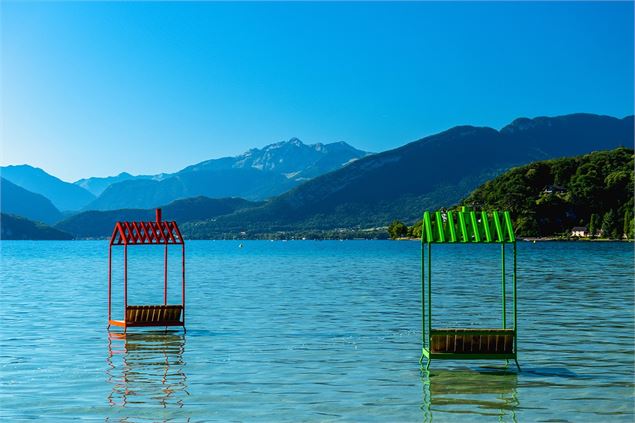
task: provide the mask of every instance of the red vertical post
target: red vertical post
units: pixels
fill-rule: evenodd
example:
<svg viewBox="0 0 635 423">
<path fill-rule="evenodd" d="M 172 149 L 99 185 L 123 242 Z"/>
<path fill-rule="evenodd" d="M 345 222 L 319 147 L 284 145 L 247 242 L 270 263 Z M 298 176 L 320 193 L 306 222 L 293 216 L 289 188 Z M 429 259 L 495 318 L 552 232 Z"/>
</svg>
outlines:
<svg viewBox="0 0 635 423">
<path fill-rule="evenodd" d="M 181 237 L 182 245 L 182 301 L 183 317 L 182 322 L 183 320 L 183 325 L 185 328 L 185 245 L 182 238 Z"/>
<path fill-rule="evenodd" d="M 126 321 L 127 299 L 127 284 L 128 280 L 127 273 L 127 245 L 124 245 L 124 322 Z"/>
<path fill-rule="evenodd" d="M 164 305 L 167 305 L 167 300 L 168 278 L 168 246 L 167 241 L 165 245 L 164 262 Z"/>
<path fill-rule="evenodd" d="M 108 277 L 108 316 L 109 324 L 110 326 L 111 314 L 111 294 L 112 272 L 112 245 L 110 245 L 109 248 L 109 256 Z"/>
</svg>

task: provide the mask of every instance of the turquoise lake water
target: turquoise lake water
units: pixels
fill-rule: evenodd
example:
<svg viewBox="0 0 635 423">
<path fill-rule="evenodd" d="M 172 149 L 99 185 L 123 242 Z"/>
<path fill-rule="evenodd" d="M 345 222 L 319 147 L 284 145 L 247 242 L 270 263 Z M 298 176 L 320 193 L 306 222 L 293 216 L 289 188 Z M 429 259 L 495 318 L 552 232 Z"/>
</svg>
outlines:
<svg viewBox="0 0 635 423">
<path fill-rule="evenodd" d="M 0 417 L 2 421 L 38 420 L 161 421 L 520 421 L 634 421 L 635 322 L 633 245 L 625 243 L 518 243 L 519 341 L 520 373 L 498 361 L 433 361 L 429 373 L 420 370 L 418 361 L 421 353 L 420 245 L 416 242 L 364 241 L 294 241 L 286 242 L 242 241 L 200 241 L 187 243 L 187 332 L 132 328 L 124 338 L 115 328 L 109 336 L 107 326 L 107 243 L 102 241 L 54 242 L 1 242 Z M 500 246 L 436 246 L 433 259 L 434 326 L 500 326 Z M 162 303 L 162 247 L 130 248 L 129 304 Z M 117 249 L 114 262 L 113 313 L 122 309 L 122 251 Z M 178 249 L 170 253 L 170 302 L 180 302 Z"/>
</svg>

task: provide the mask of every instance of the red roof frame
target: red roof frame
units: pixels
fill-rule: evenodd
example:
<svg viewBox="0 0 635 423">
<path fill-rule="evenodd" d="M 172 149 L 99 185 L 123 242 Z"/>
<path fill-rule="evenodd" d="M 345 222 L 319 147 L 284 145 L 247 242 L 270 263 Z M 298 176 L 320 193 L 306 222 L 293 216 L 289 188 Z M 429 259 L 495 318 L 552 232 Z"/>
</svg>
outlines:
<svg viewBox="0 0 635 423">
<path fill-rule="evenodd" d="M 169 244 L 180 245 L 184 244 L 183 238 L 176 222 L 174 221 L 161 221 L 161 210 L 158 208 L 156 221 L 137 222 L 121 221 L 116 222 L 110 241 L 110 246 L 125 245 L 164 245 Z"/>
</svg>

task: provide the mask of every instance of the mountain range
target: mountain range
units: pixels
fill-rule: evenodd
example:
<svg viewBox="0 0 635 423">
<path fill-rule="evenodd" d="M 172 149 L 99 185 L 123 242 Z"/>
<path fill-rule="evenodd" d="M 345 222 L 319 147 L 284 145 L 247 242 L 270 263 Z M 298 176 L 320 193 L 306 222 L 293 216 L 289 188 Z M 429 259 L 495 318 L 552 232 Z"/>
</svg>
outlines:
<svg viewBox="0 0 635 423">
<path fill-rule="evenodd" d="M 49 224 L 59 221 L 62 217 L 62 213 L 52 204 L 50 200 L 42 195 L 29 191 L 9 181 L 4 178 L 0 178 L 0 204 L 3 213 L 11 214 L 21 216 L 31 220 L 43 222 Z"/>
<path fill-rule="evenodd" d="M 96 197 L 100 196 L 106 188 L 115 183 L 131 180 L 146 179 L 152 179 L 161 180 L 164 174 L 156 175 L 139 175 L 135 176 L 126 172 L 122 172 L 116 176 L 102 177 L 93 177 L 81 179 L 73 183 L 90 192 Z"/>
<path fill-rule="evenodd" d="M 126 174 L 121 174 L 107 181 L 103 178 L 93 178 L 77 181 L 76 184 L 89 188 L 96 194 L 103 187 L 105 182 L 111 182 L 101 192 L 97 198 L 84 208 L 91 210 L 111 210 L 123 208 L 152 208 L 178 199 L 199 196 L 205 196 L 214 198 L 237 197 L 258 201 L 280 194 L 309 179 L 339 168 L 370 153 L 358 150 L 343 142 L 307 145 L 295 137 L 288 141 L 272 144 L 260 149 L 252 149 L 239 156 L 208 160 L 185 168 L 173 174 L 147 175 L 136 177 Z"/>
<path fill-rule="evenodd" d="M 45 172 L 44 170 L 27 165 L 14 165 L 10 166 L 0 167 L 0 173 L 3 178 L 31 192 L 42 195 L 50 200 L 56 208 L 62 211 L 76 211 L 82 208 L 95 199 L 94 195 L 79 186 L 63 181 Z"/>
<path fill-rule="evenodd" d="M 286 141 L 268 145 L 260 149 L 254 148 L 238 156 L 207 160 L 187 167 L 176 173 L 162 173 L 154 175 L 133 175 L 123 172 L 116 176 L 83 178 L 72 184 L 61 180 L 40 169 L 25 165 L 0 167 L 3 177 L 21 187 L 49 198 L 58 209 L 64 211 L 93 210 L 113 210 L 123 208 L 152 208 L 178 199 L 204 195 L 212 198 L 231 197 L 240 197 L 256 201 L 277 195 L 309 179 L 339 168 L 370 153 L 356 149 L 344 142 L 306 145 L 296 137 Z"/>
<path fill-rule="evenodd" d="M 97 238 L 109 236 L 112 232 L 114 221 L 153 221 L 155 217 L 155 209 L 122 209 L 109 211 L 89 211 L 80 213 L 58 223 L 55 228 L 82 238 Z M 260 203 L 251 202 L 240 198 L 229 198 L 213 199 L 205 197 L 196 197 L 175 201 L 162 207 L 162 219 L 170 221 L 185 222 L 212 219 L 218 216 L 230 214 L 239 210 L 259 206 Z"/>
<path fill-rule="evenodd" d="M 241 231 L 254 236 L 263 232 L 288 231 L 381 226 L 395 218 L 414 223 L 424 209 L 434 209 L 454 205 L 484 182 L 513 167 L 538 160 L 579 155 L 593 151 L 633 145 L 633 116 L 620 119 L 612 117 L 588 114 L 574 114 L 565 116 L 516 119 L 499 131 L 486 127 L 460 126 L 419 140 L 398 148 L 363 158 L 341 169 L 315 178 L 256 208 L 243 210 L 211 221 L 186 224 L 184 228 L 189 237 L 214 238 Z"/>
<path fill-rule="evenodd" d="M 30 220 L 20 216 L 10 214 L 0 213 L 0 239 L 5 240 L 68 240 L 73 239 L 73 235 L 64 232 L 41 223 Z"/>
<path fill-rule="evenodd" d="M 150 208 L 170 203 L 177 199 L 202 196 L 219 198 L 228 197 L 265 200 L 256 203 L 245 201 L 238 207 L 219 209 L 203 198 L 186 205 L 195 214 L 178 216 L 182 228 L 188 238 L 214 238 L 244 232 L 249 236 L 280 231 L 323 230 L 379 227 L 396 218 L 409 222 L 415 221 L 423 209 L 450 206 L 457 203 L 479 185 L 513 167 L 539 160 L 571 156 L 623 146 L 633 146 L 633 115 L 622 119 L 592 114 L 575 114 L 556 117 L 519 118 L 500 130 L 486 127 L 459 126 L 388 151 L 371 155 L 342 143 L 305 145 L 296 139 L 251 150 L 239 156 L 204 161 L 173 174 L 132 176 L 124 174 L 109 178 L 90 178 L 79 181 L 74 186 L 87 192 L 82 186 L 102 194 L 85 205 L 83 209 L 146 209 L 139 211 L 122 210 L 108 214 L 80 213 L 63 220 L 57 227 L 81 237 L 108 236 L 102 229 L 112 227 L 113 220 L 136 213 L 140 216 L 151 215 Z"/>
</svg>

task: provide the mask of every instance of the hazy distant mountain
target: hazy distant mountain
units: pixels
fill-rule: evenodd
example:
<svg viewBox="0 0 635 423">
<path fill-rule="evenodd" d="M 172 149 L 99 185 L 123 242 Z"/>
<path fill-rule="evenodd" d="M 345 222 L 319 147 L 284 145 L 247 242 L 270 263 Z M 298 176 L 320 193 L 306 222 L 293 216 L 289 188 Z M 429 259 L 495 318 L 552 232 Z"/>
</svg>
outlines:
<svg viewBox="0 0 635 423">
<path fill-rule="evenodd" d="M 65 182 L 47 173 L 41 169 L 26 165 L 17 165 L 13 166 L 0 167 L 2 177 L 27 190 L 44 196 L 50 200 L 58 209 L 64 211 L 71 210 L 79 210 L 95 198 L 91 193 L 76 185 Z"/>
<path fill-rule="evenodd" d="M 18 215 L 33 220 L 51 224 L 60 220 L 63 216 L 58 209 L 52 204 L 50 200 L 39 194 L 34 193 L 12 183 L 4 178 L 0 178 L 0 208 L 3 213 Z"/>
<path fill-rule="evenodd" d="M 116 176 L 104 177 L 93 177 L 81 179 L 73 183 L 92 193 L 93 195 L 98 196 L 109 186 L 115 183 L 121 182 L 134 179 L 154 179 L 159 180 L 163 179 L 165 174 L 155 175 L 140 175 L 134 176 L 125 172 L 123 172 Z"/>
<path fill-rule="evenodd" d="M 252 200 L 260 200 L 280 194 L 309 179 L 339 168 L 353 161 L 370 154 L 354 148 L 344 142 L 307 145 L 294 138 L 288 141 L 269 145 L 261 149 L 253 149 L 239 156 L 208 160 L 188 167 L 174 174 L 163 174 L 158 178 L 148 179 L 148 176 L 132 177 L 126 174 L 114 178 L 128 179 L 108 186 L 97 199 L 84 208 L 88 210 L 110 210 L 124 208 L 151 208 L 181 198 L 204 196 L 217 198 L 224 197 L 240 197 Z M 108 182 L 102 179 L 98 182 L 102 186 Z M 88 185 L 97 183 L 92 177 Z"/>
<path fill-rule="evenodd" d="M 116 221 L 155 221 L 155 209 L 123 209 L 121 210 L 99 211 L 87 211 L 70 217 L 57 224 L 57 228 L 81 238 L 97 238 L 110 236 Z M 175 201 L 162 207 L 162 219 L 167 220 L 174 220 L 181 224 L 192 221 L 198 221 L 215 218 L 221 215 L 229 214 L 242 209 L 257 206 L 261 204 L 238 198 L 229 198 L 213 199 L 205 197 L 197 197 Z"/>
<path fill-rule="evenodd" d="M 606 150 L 621 146 L 633 146 L 633 116 L 622 119 L 589 114 L 576 114 L 557 117 L 543 117 L 532 119 L 518 119 L 499 131 L 484 127 L 460 126 L 389 151 L 363 158 L 343 168 L 311 180 L 257 208 L 244 210 L 194 227 L 185 226 L 190 237 L 215 237 L 228 232 L 246 231 L 253 233 L 278 230 L 325 229 L 360 226 L 364 227 L 381 226 L 396 218 L 411 222 L 419 218 L 423 210 L 454 205 L 479 185 L 512 167 L 544 159 L 579 155 L 596 150 Z"/>
<path fill-rule="evenodd" d="M 41 223 L 32 221 L 23 217 L 2 213 L 0 213 L 0 239 L 7 240 L 67 240 L 72 239 L 71 235 Z"/>
<path fill-rule="evenodd" d="M 237 197 L 238 193 L 249 199 L 256 199 L 277 194 L 293 187 L 292 182 L 283 176 L 272 172 L 265 172 L 254 169 L 207 170 L 180 172 L 162 181 L 149 180 L 145 179 L 127 181 L 111 185 L 94 201 L 87 206 L 86 210 L 112 210 L 128 208 L 151 208 L 166 204 L 178 199 L 200 196 L 215 198 Z"/>
<path fill-rule="evenodd" d="M 272 144 L 260 149 L 252 149 L 239 156 L 208 160 L 186 168 L 182 172 L 253 168 L 258 170 L 272 172 L 283 175 L 289 179 L 296 180 L 306 180 L 330 171 L 337 169 L 343 165 L 370 154 L 356 149 L 344 142 L 339 142 L 328 144 L 320 144 L 307 145 L 295 137 L 288 141 Z"/>
</svg>

